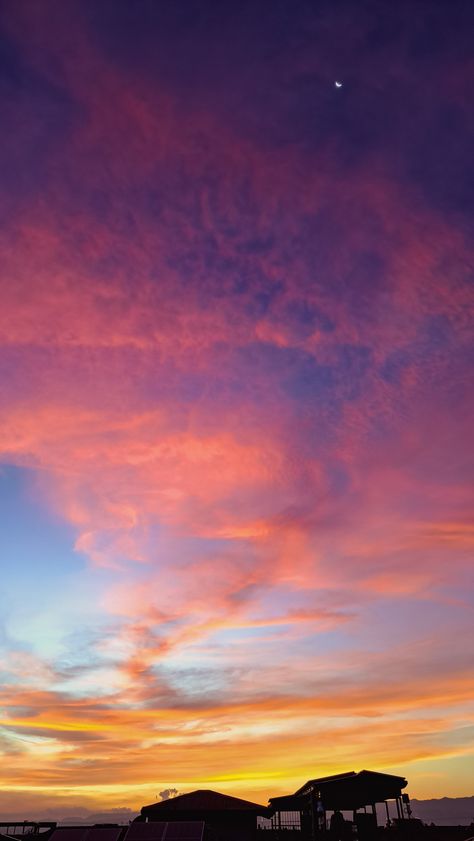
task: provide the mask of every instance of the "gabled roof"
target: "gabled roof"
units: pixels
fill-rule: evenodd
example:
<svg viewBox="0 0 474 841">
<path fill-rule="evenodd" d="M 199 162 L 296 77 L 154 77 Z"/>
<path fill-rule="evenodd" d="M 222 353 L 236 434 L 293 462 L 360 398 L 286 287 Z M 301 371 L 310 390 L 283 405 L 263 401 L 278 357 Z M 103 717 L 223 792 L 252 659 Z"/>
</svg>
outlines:
<svg viewBox="0 0 474 841">
<path fill-rule="evenodd" d="M 198 790 L 184 794 L 142 807 L 141 813 L 145 815 L 149 813 L 176 811 L 184 812 L 215 811 L 244 811 L 253 812 L 257 815 L 265 815 L 267 811 L 266 807 L 243 799 L 227 795 L 211 790 Z"/>
<path fill-rule="evenodd" d="M 355 783 L 367 786 L 380 786 L 398 789 L 406 787 L 407 781 L 404 777 L 365 770 L 358 772 L 353 771 L 340 774 L 311 779 L 295 792 L 296 795 L 305 793 L 310 790 L 318 788 L 325 789 L 329 789 L 334 787 L 343 788 L 348 786 L 352 788 Z"/>
<path fill-rule="evenodd" d="M 312 779 L 308 781 L 295 792 L 295 794 L 305 793 L 308 790 L 324 783 L 330 783 L 351 778 L 362 772 L 351 771 L 333 775 Z"/>
</svg>

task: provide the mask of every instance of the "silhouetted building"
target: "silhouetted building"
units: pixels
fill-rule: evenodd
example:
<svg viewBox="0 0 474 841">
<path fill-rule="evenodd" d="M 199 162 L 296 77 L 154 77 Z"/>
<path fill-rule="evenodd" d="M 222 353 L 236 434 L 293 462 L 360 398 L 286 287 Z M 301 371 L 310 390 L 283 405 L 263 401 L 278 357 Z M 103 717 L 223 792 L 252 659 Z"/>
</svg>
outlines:
<svg viewBox="0 0 474 841">
<path fill-rule="evenodd" d="M 246 800 L 222 794 L 211 790 L 199 790 L 145 806 L 141 810 L 141 814 L 137 821 L 145 820 L 149 822 L 196 821 L 204 822 L 206 830 L 205 837 L 213 841 L 252 841 L 255 837 L 257 830 L 257 816 L 268 816 L 268 808 Z"/>
<path fill-rule="evenodd" d="M 310 780 L 292 795 L 270 798 L 270 807 L 272 818 L 273 829 L 300 828 L 301 834 L 308 838 L 318 838 L 324 833 L 334 841 L 348 841 L 356 833 L 359 841 L 368 841 L 377 834 L 377 819 L 376 804 L 384 804 L 386 820 L 389 822 L 388 801 L 395 801 L 399 821 L 404 820 L 408 815 L 402 806 L 409 803 L 408 797 L 402 794 L 402 789 L 406 787 L 408 781 L 403 777 L 364 770 L 359 772 L 351 772 Z M 332 812 L 338 819 L 333 818 L 328 827 L 327 820 L 327 812 Z M 351 818 L 344 821 L 341 812 L 351 813 Z"/>
</svg>

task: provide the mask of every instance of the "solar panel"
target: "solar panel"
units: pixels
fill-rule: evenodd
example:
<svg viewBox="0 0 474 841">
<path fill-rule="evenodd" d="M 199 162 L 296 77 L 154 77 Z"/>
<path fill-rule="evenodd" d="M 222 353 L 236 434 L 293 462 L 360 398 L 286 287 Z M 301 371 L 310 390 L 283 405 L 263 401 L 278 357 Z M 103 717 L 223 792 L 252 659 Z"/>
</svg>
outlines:
<svg viewBox="0 0 474 841">
<path fill-rule="evenodd" d="M 96 827 L 92 826 L 87 837 L 87 841 L 118 841 L 124 830 L 124 826 L 110 827 Z"/>
<path fill-rule="evenodd" d="M 50 841 L 85 841 L 87 835 L 91 827 L 83 826 L 85 827 L 62 827 L 56 828 L 50 837 Z"/>
<path fill-rule="evenodd" d="M 165 841 L 202 841 L 204 829 L 204 821 L 176 821 L 168 823 L 165 837 Z"/>
<path fill-rule="evenodd" d="M 162 841 L 167 826 L 166 822 L 160 822 L 151 821 L 147 822 L 132 822 L 123 841 Z"/>
</svg>

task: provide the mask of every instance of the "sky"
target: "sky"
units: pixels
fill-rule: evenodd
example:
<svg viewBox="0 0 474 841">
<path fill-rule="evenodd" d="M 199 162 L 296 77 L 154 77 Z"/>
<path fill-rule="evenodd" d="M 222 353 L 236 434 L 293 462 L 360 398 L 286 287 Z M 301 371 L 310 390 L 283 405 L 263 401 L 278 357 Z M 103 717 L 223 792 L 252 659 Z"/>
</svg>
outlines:
<svg viewBox="0 0 474 841">
<path fill-rule="evenodd" d="M 311 777 L 364 768 L 404 774 L 414 798 L 473 795 L 474 717 L 472 462 L 472 117 L 471 3 L 460 1 L 184 0 L 4 0 L 0 13 L 1 191 L 0 424 L 0 749 L 0 813 L 29 819 L 44 808 L 138 809 L 165 789 L 211 788 L 265 802 L 269 796 L 293 791 Z"/>
</svg>

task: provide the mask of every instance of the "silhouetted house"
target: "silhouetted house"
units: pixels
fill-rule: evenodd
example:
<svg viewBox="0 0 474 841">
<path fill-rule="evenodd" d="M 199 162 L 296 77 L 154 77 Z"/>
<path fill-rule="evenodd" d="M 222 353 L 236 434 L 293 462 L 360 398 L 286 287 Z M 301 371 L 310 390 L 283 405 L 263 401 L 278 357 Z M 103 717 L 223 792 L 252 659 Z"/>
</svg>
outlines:
<svg viewBox="0 0 474 841">
<path fill-rule="evenodd" d="M 271 798 L 269 808 L 272 814 L 272 827 L 276 829 L 285 828 L 300 828 L 302 834 L 307 838 L 314 838 L 327 831 L 327 813 L 343 812 L 352 814 L 352 820 L 346 822 L 346 832 L 341 831 L 340 835 L 348 838 L 352 837 L 352 824 L 356 825 L 358 839 L 368 839 L 377 832 L 377 804 L 384 804 L 385 808 L 384 822 L 389 820 L 388 801 L 395 801 L 399 821 L 403 820 L 406 816 L 403 805 L 409 802 L 407 795 L 402 795 L 402 791 L 408 784 L 404 777 L 363 770 L 359 772 L 351 772 L 309 780 L 292 795 Z"/>
<path fill-rule="evenodd" d="M 268 808 L 249 801 L 219 793 L 212 790 L 199 790 L 192 792 L 142 807 L 139 820 L 167 822 L 178 821 L 204 821 L 206 829 L 205 837 L 217 841 L 252 841 L 255 837 L 257 830 L 257 816 L 268 816 Z"/>
</svg>

